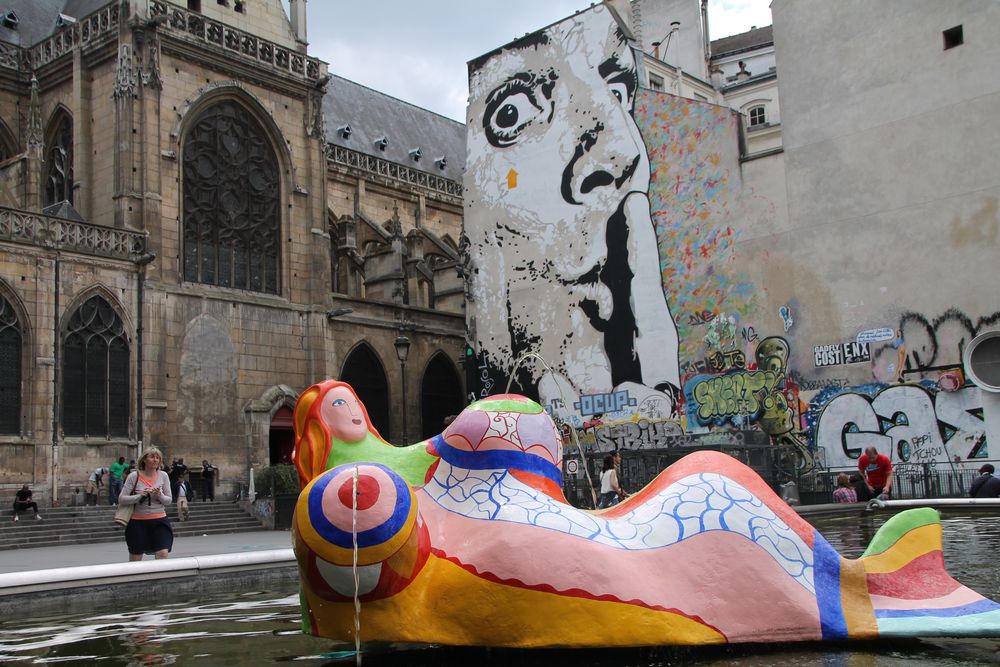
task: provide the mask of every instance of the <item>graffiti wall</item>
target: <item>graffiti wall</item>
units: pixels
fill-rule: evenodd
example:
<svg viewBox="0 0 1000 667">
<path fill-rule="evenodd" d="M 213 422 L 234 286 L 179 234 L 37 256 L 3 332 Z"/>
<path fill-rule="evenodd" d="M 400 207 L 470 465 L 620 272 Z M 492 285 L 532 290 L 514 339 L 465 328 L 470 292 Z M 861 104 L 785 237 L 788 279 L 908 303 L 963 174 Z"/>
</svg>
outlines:
<svg viewBox="0 0 1000 667">
<path fill-rule="evenodd" d="M 554 415 L 580 429 L 595 417 L 620 423 L 639 418 L 676 423 L 681 402 L 677 312 L 715 312 L 742 289 L 711 266 L 730 249 L 735 232 L 724 223 L 730 170 L 737 162 L 733 112 L 708 105 L 696 105 L 639 89 L 635 59 L 627 34 L 604 6 L 598 5 L 470 63 L 469 158 L 466 176 L 466 233 L 470 241 L 471 275 L 469 330 L 480 360 L 482 386 L 501 387 L 513 373 L 519 390 L 537 397 Z"/>
<path fill-rule="evenodd" d="M 929 315 L 894 305 L 880 309 L 861 300 L 841 305 L 807 299 L 808 285 L 784 284 L 777 297 L 774 282 L 794 273 L 795 255 L 784 251 L 780 234 L 761 240 L 761 229 L 774 230 L 775 206 L 754 189 L 740 160 L 739 116 L 729 108 L 640 88 L 629 32 L 600 4 L 471 61 L 465 225 L 468 242 L 468 328 L 476 362 L 470 369 L 472 399 L 512 389 L 538 399 L 564 430 L 592 451 L 673 447 L 682 439 L 708 434 L 763 432 L 774 444 L 791 445 L 832 470 L 853 468 L 864 446 L 874 445 L 899 465 L 987 458 L 989 434 L 982 393 L 961 374 L 961 350 L 979 332 L 1000 325 L 1000 313 L 970 316 L 954 308 Z M 768 263 L 789 269 L 767 273 Z"/>
<path fill-rule="evenodd" d="M 865 447 L 874 446 L 889 455 L 897 467 L 918 464 L 948 465 L 990 458 L 984 393 L 965 381 L 962 368 L 962 354 L 967 343 L 979 333 L 991 329 L 1000 319 L 1000 312 L 974 319 L 957 309 L 950 309 L 939 316 L 930 318 L 921 313 L 905 312 L 894 327 L 880 335 L 861 332 L 871 337 L 889 339 L 871 343 L 875 351 L 871 356 L 871 370 L 873 378 L 890 381 L 854 386 L 827 386 L 814 395 L 808 413 L 808 422 L 815 446 L 824 449 L 830 467 L 850 467 Z"/>
</svg>

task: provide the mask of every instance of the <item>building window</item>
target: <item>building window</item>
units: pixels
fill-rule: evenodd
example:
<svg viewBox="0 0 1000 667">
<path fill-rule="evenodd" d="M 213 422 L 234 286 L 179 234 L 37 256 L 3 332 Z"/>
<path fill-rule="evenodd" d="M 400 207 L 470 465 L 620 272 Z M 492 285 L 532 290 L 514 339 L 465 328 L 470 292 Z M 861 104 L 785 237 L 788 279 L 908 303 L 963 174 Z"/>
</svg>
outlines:
<svg viewBox="0 0 1000 667">
<path fill-rule="evenodd" d="M 749 126 L 754 127 L 762 126 L 766 125 L 765 107 L 762 104 L 757 106 L 753 107 L 748 110 Z"/>
<path fill-rule="evenodd" d="M 964 43 L 963 30 L 962 24 L 943 31 L 944 50 L 951 49 Z"/>
<path fill-rule="evenodd" d="M 0 162 L 4 162 L 15 154 L 15 152 L 12 147 L 12 144 L 9 140 L 11 135 L 5 123 L 0 119 Z"/>
<path fill-rule="evenodd" d="M 649 88 L 653 90 L 660 91 L 664 91 L 664 81 L 661 77 L 651 74 L 649 76 Z"/>
<path fill-rule="evenodd" d="M 45 205 L 66 201 L 73 204 L 73 127 L 72 120 L 68 114 L 60 113 L 50 131 L 46 147 Z"/>
<path fill-rule="evenodd" d="M 21 400 L 22 344 L 23 337 L 21 324 L 10 303 L 0 295 L 0 434 L 20 434 Z"/>
<path fill-rule="evenodd" d="M 70 319 L 64 342 L 63 375 L 63 428 L 65 436 L 114 437 L 127 437 L 130 414 L 129 403 L 129 345 L 121 318 L 101 296 L 93 296 L 77 309 Z"/>
<path fill-rule="evenodd" d="M 260 292 L 277 293 L 280 220 L 279 191 L 279 170 L 276 156 L 261 127 L 245 108 L 232 101 L 224 101 L 210 108 L 200 115 L 186 136 L 183 149 L 184 280 Z"/>
</svg>

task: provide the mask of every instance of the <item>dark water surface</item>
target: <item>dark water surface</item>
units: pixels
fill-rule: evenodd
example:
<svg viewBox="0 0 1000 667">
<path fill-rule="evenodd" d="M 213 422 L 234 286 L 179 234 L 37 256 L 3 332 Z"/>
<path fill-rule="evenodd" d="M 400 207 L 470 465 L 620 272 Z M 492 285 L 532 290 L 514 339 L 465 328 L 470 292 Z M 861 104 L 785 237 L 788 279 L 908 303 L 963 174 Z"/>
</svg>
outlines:
<svg viewBox="0 0 1000 667">
<path fill-rule="evenodd" d="M 94 609 L 85 614 L 39 616 L 26 609 L 22 617 L 0 619 L 0 664 L 138 665 L 251 665 L 290 663 L 312 665 L 355 665 L 354 645 L 301 635 L 297 592 L 290 590 L 231 593 L 182 603 L 158 604 L 155 595 L 122 599 L 115 609 Z M 813 665 L 827 667 L 957 666 L 1000 665 L 1000 639 L 925 639 L 860 642 L 614 650 L 524 650 L 421 648 L 384 645 L 364 647 L 363 665 L 424 665 L 550 667 L 696 665 L 740 665 L 748 667 L 787 665 Z M 951 575 L 993 600 L 1000 600 L 1000 516 L 947 512 L 943 517 L 946 562 Z M 842 555 L 857 557 L 889 514 L 816 517 L 810 520 Z"/>
</svg>

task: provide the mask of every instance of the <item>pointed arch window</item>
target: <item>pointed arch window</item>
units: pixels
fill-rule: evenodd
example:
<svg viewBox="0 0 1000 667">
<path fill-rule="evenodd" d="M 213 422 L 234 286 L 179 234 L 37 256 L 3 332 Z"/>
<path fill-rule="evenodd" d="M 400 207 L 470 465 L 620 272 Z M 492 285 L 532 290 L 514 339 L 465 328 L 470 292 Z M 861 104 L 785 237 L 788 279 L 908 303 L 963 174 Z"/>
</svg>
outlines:
<svg viewBox="0 0 1000 667">
<path fill-rule="evenodd" d="M 445 419 L 450 416 L 460 414 L 466 403 L 460 378 L 454 364 L 450 362 L 443 352 L 439 352 L 432 359 L 425 370 L 421 383 L 421 413 L 422 423 L 421 430 L 423 438 L 428 438 L 443 432 Z"/>
<path fill-rule="evenodd" d="M 127 437 L 130 418 L 129 399 L 129 344 L 122 320 L 112 307 L 101 296 L 93 296 L 78 308 L 70 319 L 64 342 L 63 381 L 63 428 L 65 436 L 114 437 Z"/>
<path fill-rule="evenodd" d="M 207 109 L 195 120 L 183 144 L 184 276 L 186 281 L 203 283 L 267 293 L 277 293 L 280 221 L 279 186 L 279 170 L 277 158 L 261 126 L 246 109 L 234 101 L 226 100 Z"/>
<path fill-rule="evenodd" d="M 52 125 L 46 144 L 45 165 L 46 174 L 45 181 L 45 204 L 49 205 L 63 201 L 73 202 L 73 125 L 71 117 L 63 112 L 58 114 Z"/>
<path fill-rule="evenodd" d="M 23 333 L 21 323 L 10 303 L 0 295 L 0 434 L 19 434 L 21 423 L 21 388 Z"/>
<path fill-rule="evenodd" d="M 345 362 L 339 379 L 351 385 L 359 398 L 365 406 L 372 424 L 385 437 L 389 433 L 390 417 L 388 381 L 381 362 L 373 350 L 366 344 L 361 344 L 350 352 Z"/>
</svg>

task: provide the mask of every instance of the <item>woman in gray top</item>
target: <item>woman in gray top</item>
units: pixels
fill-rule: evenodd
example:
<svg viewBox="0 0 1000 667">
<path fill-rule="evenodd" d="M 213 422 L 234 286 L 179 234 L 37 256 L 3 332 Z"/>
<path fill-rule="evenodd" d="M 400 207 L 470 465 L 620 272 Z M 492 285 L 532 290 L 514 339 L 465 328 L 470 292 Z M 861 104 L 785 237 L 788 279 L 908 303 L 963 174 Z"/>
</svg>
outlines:
<svg viewBox="0 0 1000 667">
<path fill-rule="evenodd" d="M 169 479 L 167 473 L 161 470 L 162 454 L 156 447 L 150 447 L 143 453 L 138 462 L 136 471 L 130 473 L 126 479 L 119 497 L 119 505 L 136 505 L 125 531 L 125 535 L 130 561 L 141 561 L 144 554 L 154 554 L 156 559 L 166 559 L 172 548 L 173 536 L 172 528 L 164 507 L 172 501 Z"/>
</svg>

